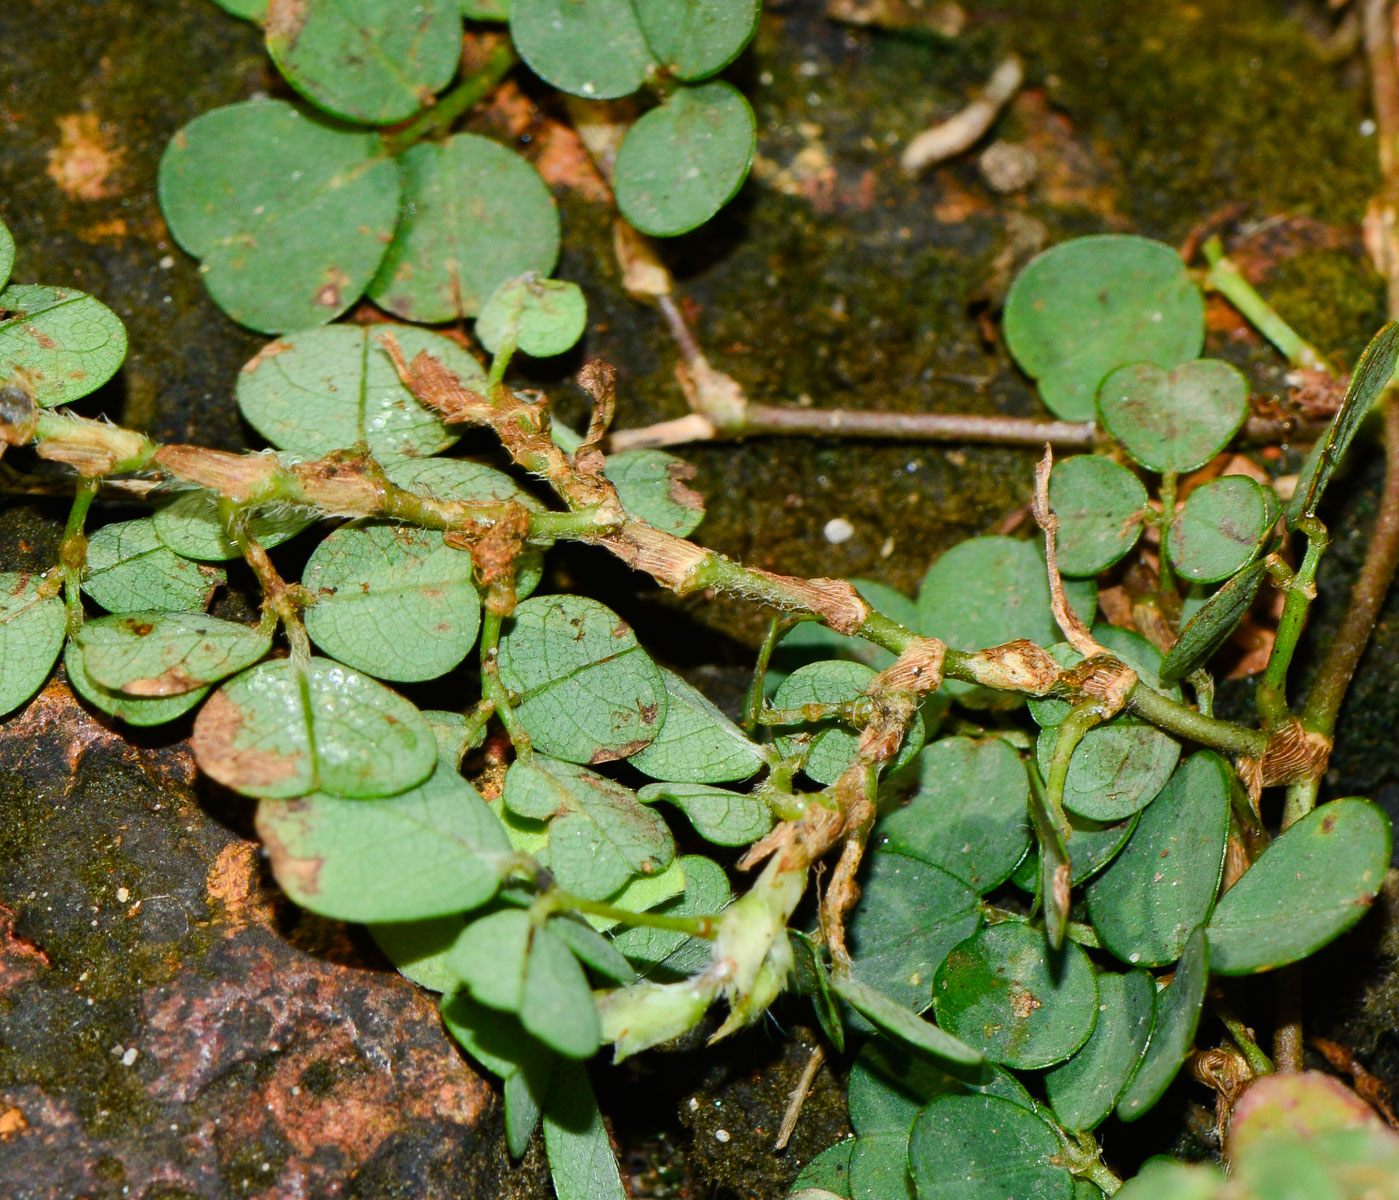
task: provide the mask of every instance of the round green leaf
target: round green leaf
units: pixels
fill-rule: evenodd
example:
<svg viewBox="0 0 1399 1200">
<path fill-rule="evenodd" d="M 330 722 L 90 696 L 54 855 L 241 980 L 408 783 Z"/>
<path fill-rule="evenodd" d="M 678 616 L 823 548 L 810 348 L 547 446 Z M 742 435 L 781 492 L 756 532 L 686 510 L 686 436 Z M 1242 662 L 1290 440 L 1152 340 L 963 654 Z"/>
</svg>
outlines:
<svg viewBox="0 0 1399 1200">
<path fill-rule="evenodd" d="M 451 992 L 458 987 L 457 979 L 446 966 L 447 953 L 464 927 L 464 916 L 458 912 L 449 916 L 408 921 L 370 923 L 368 928 L 375 942 L 402 975 L 425 989 L 440 993 Z M 280 802 L 267 800 L 269 807 Z"/>
<path fill-rule="evenodd" d="M 487 915 L 470 923 L 458 938 L 448 957 L 448 965 L 467 987 L 477 1002 L 490 1008 L 518 1013 L 523 992 L 525 968 L 532 927 L 529 913 L 520 909 L 508 908 Z"/>
<path fill-rule="evenodd" d="M 520 696 L 515 712 L 538 751 L 572 762 L 598 763 L 632 756 L 654 739 L 666 718 L 666 689 L 659 671 L 639 645 L 629 625 L 606 607 L 582 596 L 531 597 L 516 608 L 508 631 L 500 640 L 499 667 L 501 681 Z"/>
<path fill-rule="evenodd" d="M 1230 577 L 1247 565 L 1260 551 L 1279 515 L 1275 494 L 1247 477 L 1234 475 L 1214 480 L 1192 491 L 1170 527 L 1169 546 L 1171 561 L 1181 576 L 1196 582 L 1211 583 Z"/>
<path fill-rule="evenodd" d="M 1070 813 L 1068 817 L 1071 834 L 1066 843 L 1070 863 L 1071 885 L 1077 885 L 1091 878 L 1116 857 L 1137 825 L 1139 814 L 1134 814 L 1121 821 L 1109 824 L 1090 821 Z M 1039 878 L 1038 850 L 1033 846 L 1013 871 L 1010 881 L 1026 892 L 1035 893 Z"/>
<path fill-rule="evenodd" d="M 481 308 L 475 327 L 476 338 L 493 354 L 499 354 L 505 345 L 513 345 L 526 355 L 546 357 L 564 353 L 576 344 L 586 328 L 587 308 L 582 291 L 574 283 L 541 278 L 531 273 L 504 282 L 490 295 Z"/>
<path fill-rule="evenodd" d="M 1134 460 L 1149 469 L 1164 472 L 1182 472 L 1197 469 L 1226 446 L 1247 416 L 1248 382 L 1237 369 L 1218 359 L 1197 359 L 1168 370 L 1146 361 L 1118 368 L 1103 380 L 1097 398 L 1103 424 Z"/>
<path fill-rule="evenodd" d="M 453 78 L 461 51 L 461 17 L 456 0 L 416 0 L 408 7 L 399 0 L 269 0 L 264 22 L 267 49 L 278 69 L 293 87 L 315 105 L 333 115 L 364 124 L 387 125 L 411 117 Z"/>
<path fill-rule="evenodd" d="M 403 219 L 369 288 L 369 296 L 382 307 L 414 322 L 437 323 L 475 315 L 500 284 L 531 271 L 547 276 L 557 261 L 560 233 L 556 204 L 536 169 L 517 154 L 494 141 L 474 134 L 458 134 L 441 143 L 421 142 L 399 158 L 403 182 Z"/>
<path fill-rule="evenodd" d="M 1070 940 L 1058 952 L 1050 951 L 1043 932 L 1015 920 L 987 927 L 951 951 L 936 972 L 934 1000 L 939 1024 L 995 1061 L 1020 1070 L 1047 1067 L 1068 1058 L 1088 1040 L 1096 1020 L 1098 1000 L 1093 968 L 1083 951 Z"/>
<path fill-rule="evenodd" d="M 360 673 L 326 658 L 312 658 L 302 669 L 289 658 L 264 663 L 227 682 L 204 707 L 194 725 L 192 748 L 200 767 L 212 778 L 237 792 L 258 797 L 289 798 L 320 790 L 345 798 L 366 799 L 396 794 L 423 782 L 437 762 L 437 746 L 430 726 L 408 701 Z"/>
<path fill-rule="evenodd" d="M 675 536 L 688 537 L 704 518 L 704 499 L 684 482 L 694 475 L 694 467 L 683 460 L 655 449 L 635 449 L 606 456 L 602 474 L 617 488 L 619 498 L 629 514 Z"/>
<path fill-rule="evenodd" d="M 501 824 L 474 789 L 447 765 L 440 765 L 425 782 L 398 795 L 368 803 L 316 793 L 297 799 L 262 799 L 257 808 L 257 830 L 270 855 L 272 869 L 282 889 L 301 906 L 321 915 L 347 921 L 404 922 L 459 913 L 485 903 L 495 892 L 507 867 L 510 845 Z"/>
<path fill-rule="evenodd" d="M 448 546 L 439 534 L 384 522 L 338 529 L 318 545 L 308 561 L 301 580 L 316 599 L 304 614 L 308 634 L 328 655 L 378 678 L 395 681 L 421 681 L 441 676 L 461 662 L 474 645 L 479 627 L 480 605 L 470 553 Z"/>
<path fill-rule="evenodd" d="M 697 86 L 680 88 L 662 105 L 645 114 L 628 132 L 617 154 L 614 177 L 617 204 L 625 218 L 644 233 L 665 237 L 686 233 L 704 223 L 737 194 L 748 173 L 756 145 L 756 119 L 745 97 L 728 82 L 714 81 Z"/>
<path fill-rule="evenodd" d="M 988 1065 L 983 1055 L 941 1028 L 887 997 L 850 974 L 832 976 L 830 983 L 831 989 L 880 1030 L 916 1050 L 931 1056 L 940 1067 L 950 1073 L 965 1075 L 979 1079 L 984 1077 Z"/>
<path fill-rule="evenodd" d="M 1132 1078 L 1118 1100 L 1116 1114 L 1123 1121 L 1134 1121 L 1155 1105 L 1177 1074 L 1193 1042 L 1202 1007 L 1210 970 L 1210 956 L 1203 929 L 1196 929 L 1188 940 L 1171 982 L 1156 998 L 1156 1021 L 1145 1052 Z"/>
<path fill-rule="evenodd" d="M 450 447 L 460 435 L 418 401 L 400 379 L 379 337 L 391 331 L 409 361 L 425 351 L 454 373 L 468 390 L 485 388 L 485 373 L 474 358 L 448 339 L 428 331 L 401 325 L 338 325 L 299 332 L 269 344 L 242 368 L 235 388 L 241 414 L 275 447 L 316 458 L 363 443 L 375 458 L 386 464 L 403 457 L 427 457 Z"/>
<path fill-rule="evenodd" d="M 1206 663 L 1228 638 L 1252 605 L 1266 574 L 1265 563 L 1258 560 L 1228 581 L 1205 602 L 1183 627 L 1175 644 L 1161 662 L 1160 675 L 1163 682 L 1175 683 Z"/>
<path fill-rule="evenodd" d="M 0 290 L 3 290 L 10 276 L 15 258 L 15 243 L 11 233 L 2 220 L 0 220 Z"/>
<path fill-rule="evenodd" d="M 1060 1142 L 1048 1125 L 1035 1114 L 1004 1099 L 985 1095 L 942 1095 L 932 1100 L 915 1122 L 909 1141 L 909 1164 L 920 1200 L 1071 1200 L 1074 1179 L 1060 1161 Z"/>
<path fill-rule="evenodd" d="M 940 867 L 983 894 L 1007 879 L 1030 845 L 1031 832 L 1027 812 L 1029 784 L 1020 755 L 1002 739 L 941 738 L 924 749 L 919 757 L 919 788 L 909 803 L 884 819 L 878 827 L 882 849 L 910 855 Z"/>
<path fill-rule="evenodd" d="M 152 519 L 154 529 L 161 542 L 170 550 L 183 557 L 198 560 L 222 561 L 242 557 L 239 548 L 226 534 L 218 510 L 216 499 L 210 492 L 200 490 L 186 493 L 157 511 Z M 275 547 L 304 530 L 316 518 L 298 510 L 272 509 L 253 513 L 248 522 L 249 535 L 265 548 Z"/>
<path fill-rule="evenodd" d="M 1065 783 L 1063 803 L 1067 810 L 1093 821 L 1111 824 L 1150 805 L 1169 779 L 1180 758 L 1181 743 L 1157 728 L 1136 719 L 1119 716 L 1089 731 L 1074 749 Z M 1041 773 L 1047 773 L 1058 735 L 1058 727 L 1042 729 L 1035 748 Z"/>
<path fill-rule="evenodd" d="M 222 569 L 195 562 L 175 554 L 160 541 L 152 519 L 142 519 L 102 526 L 89 537 L 83 591 L 108 611 L 121 613 L 145 610 L 180 611 L 204 610 L 215 588 L 227 581 Z"/>
<path fill-rule="evenodd" d="M 36 402 L 46 408 L 72 401 L 92 392 L 110 379 L 126 358 L 127 342 L 125 328 L 115 313 L 88 294 L 69 288 L 13 284 L 0 291 L 0 380 L 18 370 L 25 372 Z"/>
<path fill-rule="evenodd" d="M 183 248 L 201 260 L 206 283 L 217 306 L 238 322 L 269 334 L 327 324 L 356 301 L 376 272 L 398 220 L 399 182 L 396 165 L 385 154 L 378 134 L 333 126 L 280 100 L 254 100 L 213 110 L 195 119 L 176 134 L 161 160 L 158 181 L 161 208 L 172 233 Z"/>
<path fill-rule="evenodd" d="M 1097 977 L 1099 1004 L 1098 1018 L 1089 1041 L 1071 1058 L 1047 1071 L 1044 1077 L 1046 1094 L 1056 1119 L 1069 1130 L 1091 1130 L 1110 1113 L 1131 1076 L 1147 1044 L 1155 1021 L 1156 987 L 1149 973 L 1139 970 L 1127 974 L 1103 973 Z"/>
<path fill-rule="evenodd" d="M 62 599 L 57 594 L 45 595 L 38 590 L 44 576 L 35 574 L 0 572 L 0 671 L 0 716 L 27 701 L 46 680 L 63 645 L 66 632 L 66 614 Z"/>
<path fill-rule="evenodd" d="M 271 633 L 255 627 L 214 618 L 202 613 L 149 611 L 110 615 L 86 622 L 76 636 L 87 676 L 104 688 L 143 698 L 174 696 L 203 688 L 258 661 L 270 649 Z"/>
<path fill-rule="evenodd" d="M 1052 469 L 1049 492 L 1050 506 L 1058 517 L 1057 558 L 1061 571 L 1068 576 L 1091 576 L 1112 566 L 1135 545 L 1142 532 L 1142 519 L 1147 510 L 1147 492 L 1135 473 L 1100 455 L 1080 455 L 1058 461 Z"/>
<path fill-rule="evenodd" d="M 138 698 L 102 686 L 86 672 L 81 646 L 74 640 L 69 640 L 64 652 L 64 667 L 70 684 L 76 693 L 95 707 L 134 726 L 151 726 L 165 723 L 178 718 L 198 704 L 208 692 L 207 686 L 168 697 Z"/>
<path fill-rule="evenodd" d="M 1230 788 L 1229 767 L 1214 752 L 1200 751 L 1181 763 L 1154 801 L 1146 809 L 1124 850 L 1086 890 L 1089 917 L 1104 947 L 1125 962 L 1153 966 L 1170 964 L 1179 957 L 1191 932 L 1208 919 L 1221 878 L 1229 828 Z"/>
<path fill-rule="evenodd" d="M 805 1164 L 793 1183 L 790 1194 L 793 1200 L 823 1200 L 832 1195 L 839 1200 L 849 1200 L 850 1194 L 849 1172 L 852 1153 L 856 1140 L 852 1138 L 832 1145 Z"/>
<path fill-rule="evenodd" d="M 773 698 L 774 707 L 783 709 L 796 708 L 809 704 L 835 704 L 859 700 L 876 673 L 862 663 L 831 659 L 801 667 L 782 682 Z M 798 728 L 798 732 L 778 738 L 778 750 L 784 757 L 794 755 L 799 749 L 798 737 L 810 738 L 804 770 L 812 779 L 827 785 L 834 783 L 855 758 L 860 734 L 852 727 L 836 720 Z M 925 731 L 920 715 L 914 715 L 903 744 L 888 770 L 895 771 L 912 761 L 924 745 Z"/>
<path fill-rule="evenodd" d="M 637 6 L 637 14 L 651 50 L 678 78 L 686 80 L 703 79 L 723 69 L 740 53 L 755 32 L 760 5 L 757 0 L 650 0 Z"/>
<path fill-rule="evenodd" d="M 710 942 L 679 931 L 636 926 L 617 930 L 613 944 L 632 962 L 643 968 L 647 977 L 661 980 L 702 968 L 710 959 Z M 726 873 L 716 862 L 698 855 L 686 855 L 675 860 L 684 872 L 684 892 L 655 906 L 651 911 L 664 916 L 714 915 L 721 912 L 732 897 Z"/>
<path fill-rule="evenodd" d="M 524 61 L 544 80 L 560 90 L 590 99 L 609 99 L 628 95 L 637 90 L 657 65 L 644 36 L 632 0 L 511 0 L 509 16 L 511 39 Z"/>
<path fill-rule="evenodd" d="M 652 742 L 631 758 L 631 764 L 653 779 L 692 783 L 732 782 L 749 778 L 764 766 L 763 752 L 735 725 L 703 695 L 673 672 L 661 671 L 668 699 L 665 719 Z"/>
<path fill-rule="evenodd" d="M 915 858 L 882 849 L 875 853 L 849 924 L 855 973 L 867 985 L 918 1013 L 931 1005 L 934 974 L 951 949 L 973 934 L 981 923 L 978 894 L 947 872 Z"/>
<path fill-rule="evenodd" d="M 1168 368 L 1198 356 L 1204 340 L 1204 303 L 1198 286 L 1191 280 L 1175 248 L 1135 236 L 1109 235 L 1075 239 L 1054 247 L 1032 260 L 1012 285 L 1004 308 L 1004 331 L 1008 347 L 1020 366 L 1038 382 L 1045 405 L 1063 420 L 1090 421 L 1095 417 L 1094 398 L 1099 384 L 1110 371 L 1123 364 L 1146 361 Z"/>
<path fill-rule="evenodd" d="M 1389 818 L 1370 801 L 1351 797 L 1321 805 L 1282 833 L 1220 900 L 1207 929 L 1212 967 L 1218 974 L 1235 975 L 1272 969 L 1308 956 L 1359 920 L 1372 904 L 1391 859 L 1391 828 Z"/>
</svg>

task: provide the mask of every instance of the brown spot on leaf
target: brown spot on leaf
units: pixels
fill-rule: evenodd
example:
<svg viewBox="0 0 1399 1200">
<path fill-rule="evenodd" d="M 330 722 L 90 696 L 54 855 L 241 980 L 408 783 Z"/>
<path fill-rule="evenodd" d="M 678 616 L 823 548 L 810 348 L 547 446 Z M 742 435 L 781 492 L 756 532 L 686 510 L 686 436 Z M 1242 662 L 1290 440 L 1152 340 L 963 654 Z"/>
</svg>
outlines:
<svg viewBox="0 0 1399 1200">
<path fill-rule="evenodd" d="M 270 0 L 264 22 L 265 33 L 268 39 L 286 43 L 288 48 L 296 42 L 308 16 L 306 0 Z"/>
<path fill-rule="evenodd" d="M 1029 991 L 1023 988 L 1017 987 L 1012 990 L 1011 1001 L 1012 1010 L 1017 1018 L 1021 1020 L 1027 1019 L 1038 1009 L 1042 1007 L 1042 1002 Z"/>
<path fill-rule="evenodd" d="M 57 118 L 60 141 L 58 146 L 48 152 L 47 174 L 64 194 L 72 198 L 89 201 L 99 200 L 117 194 L 121 190 L 110 181 L 122 162 L 124 151 L 108 145 L 103 134 L 99 117 L 94 113 L 73 113 Z"/>
<path fill-rule="evenodd" d="M 121 690 L 126 694 L 142 697 L 160 697 L 184 694 L 204 685 L 209 681 L 193 677 L 183 666 L 176 665 L 157 676 L 139 679 L 126 683 Z"/>
<path fill-rule="evenodd" d="M 213 779 L 230 787 L 255 793 L 269 789 L 296 775 L 301 770 L 302 756 L 299 752 L 292 755 L 275 754 L 255 747 L 241 747 L 237 744 L 243 725 L 243 712 L 220 690 L 203 706 L 195 723 L 191 739 L 191 746 L 199 766 Z"/>
<path fill-rule="evenodd" d="M 600 747 L 589 760 L 589 765 L 596 765 L 608 762 L 622 760 L 640 752 L 653 741 L 654 737 L 645 737 L 618 747 Z"/>
<path fill-rule="evenodd" d="M 259 803 L 255 821 L 256 830 L 266 847 L 273 871 L 278 880 L 287 891 L 298 897 L 318 892 L 318 876 L 323 860 L 295 855 L 288 847 L 280 835 L 284 825 L 307 811 L 306 803 L 298 800 L 264 800 Z"/>
<path fill-rule="evenodd" d="M 265 346 L 246 363 L 240 371 L 245 374 L 250 374 L 255 371 L 267 360 L 292 349 L 292 343 L 281 340 L 274 340 Z"/>
<path fill-rule="evenodd" d="M 57 348 L 57 344 L 52 337 L 48 335 L 39 328 L 31 325 L 25 327 L 25 332 L 29 334 L 37 345 L 46 350 L 52 350 Z"/>
</svg>

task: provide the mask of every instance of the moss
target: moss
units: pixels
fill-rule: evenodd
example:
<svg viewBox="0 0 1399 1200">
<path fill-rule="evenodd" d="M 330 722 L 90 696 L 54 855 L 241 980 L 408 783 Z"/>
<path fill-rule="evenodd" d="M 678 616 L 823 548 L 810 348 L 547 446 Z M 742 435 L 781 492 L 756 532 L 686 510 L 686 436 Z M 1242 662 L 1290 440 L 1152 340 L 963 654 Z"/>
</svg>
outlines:
<svg viewBox="0 0 1399 1200">
<path fill-rule="evenodd" d="M 1356 254 L 1333 250 L 1305 252 L 1283 260 L 1269 271 L 1261 285 L 1270 302 L 1295 329 L 1306 331 L 1305 336 L 1325 354 L 1334 354 L 1341 362 L 1353 362 L 1364 348 L 1372 332 L 1385 322 L 1384 287 L 1374 269 Z"/>
</svg>

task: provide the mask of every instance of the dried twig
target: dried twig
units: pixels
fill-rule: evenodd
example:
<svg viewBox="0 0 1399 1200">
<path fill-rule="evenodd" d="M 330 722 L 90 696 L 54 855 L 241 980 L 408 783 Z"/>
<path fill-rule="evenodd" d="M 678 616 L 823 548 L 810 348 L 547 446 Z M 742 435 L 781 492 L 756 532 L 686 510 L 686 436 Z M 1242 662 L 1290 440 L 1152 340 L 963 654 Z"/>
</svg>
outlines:
<svg viewBox="0 0 1399 1200">
<path fill-rule="evenodd" d="M 949 119 L 915 136 L 906 147 L 901 158 L 902 170 L 911 175 L 918 175 L 928 168 L 968 150 L 985 135 L 1003 108 L 1021 87 L 1024 77 L 1023 67 L 1018 57 L 1012 55 L 1004 60 L 993 72 L 977 98 Z"/>
</svg>

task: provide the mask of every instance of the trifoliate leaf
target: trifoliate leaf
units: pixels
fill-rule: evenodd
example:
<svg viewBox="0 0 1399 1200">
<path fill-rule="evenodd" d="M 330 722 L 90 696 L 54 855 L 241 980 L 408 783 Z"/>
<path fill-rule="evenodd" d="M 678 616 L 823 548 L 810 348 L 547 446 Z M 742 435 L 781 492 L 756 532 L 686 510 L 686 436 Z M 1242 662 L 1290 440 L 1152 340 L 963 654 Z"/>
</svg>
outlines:
<svg viewBox="0 0 1399 1200">
<path fill-rule="evenodd" d="M 492 292 L 481 307 L 475 327 L 476 338 L 493 354 L 499 354 L 507 345 L 533 357 L 547 357 L 564 353 L 577 343 L 586 328 L 587 308 L 581 288 L 570 282 L 540 278 L 537 273 L 529 273 L 504 282 Z"/>
<path fill-rule="evenodd" d="M 93 392 L 110 379 L 125 359 L 127 347 L 126 330 L 117 315 L 90 295 L 70 288 L 13 284 L 0 291 L 0 380 L 23 370 L 37 404 L 45 408 L 69 402 Z"/>
<path fill-rule="evenodd" d="M 685 483 L 695 472 L 690 463 L 655 449 L 636 449 L 608 455 L 602 473 L 617 489 L 619 497 L 628 514 L 676 536 L 688 537 L 704 518 L 704 499 Z"/>
<path fill-rule="evenodd" d="M 440 534 L 384 522 L 338 529 L 318 545 L 308 562 L 301 580 L 316 600 L 305 612 L 306 631 L 323 650 L 348 665 L 387 681 L 419 681 L 439 677 L 459 664 L 474 646 L 479 626 L 480 606 L 470 554 L 445 544 Z"/>
<path fill-rule="evenodd" d="M 1072 240 L 1051 248 L 1030 262 L 1011 287 L 1005 303 L 1004 330 L 1009 349 L 1021 367 L 1039 382 L 1041 397 L 1052 412 L 1063 420 L 1090 421 L 1096 417 L 1095 398 L 1099 384 L 1111 370 L 1128 363 L 1149 362 L 1168 369 L 1198 356 L 1204 340 L 1204 302 L 1199 288 L 1190 278 L 1175 248 L 1137 236 L 1107 235 Z"/>
<path fill-rule="evenodd" d="M 735 87 L 721 80 L 678 89 L 660 106 L 646 113 L 627 133 L 618 152 L 614 172 L 615 199 L 625 219 L 642 232 L 666 238 L 691 231 L 709 219 L 736 194 L 746 179 L 756 146 L 756 121 L 749 103 Z"/>
<path fill-rule="evenodd" d="M 198 704 L 208 692 L 207 686 L 168 697 L 138 698 L 102 686 L 86 672 L 81 646 L 74 640 L 69 640 L 64 651 L 64 667 L 70 684 L 76 693 L 95 707 L 134 726 L 148 726 L 166 723 L 183 715 Z"/>
<path fill-rule="evenodd" d="M 656 66 L 631 0 L 511 0 L 509 16 L 511 39 L 523 59 L 537 75 L 560 90 L 590 99 L 611 99 L 634 93 Z"/>
<path fill-rule="evenodd" d="M 173 696 L 201 689 L 260 660 L 272 644 L 270 631 L 197 613 L 150 611 L 109 615 L 87 621 L 75 637 L 82 650 L 86 675 L 104 687 L 131 696 L 147 698 Z"/>
<path fill-rule="evenodd" d="M 63 645 L 66 631 L 66 615 L 63 601 L 57 594 L 44 594 L 39 590 L 44 577 L 36 574 L 0 572 L 0 664 L 0 716 L 27 701 L 46 680 Z"/>
<path fill-rule="evenodd" d="M 454 444 L 459 434 L 424 407 L 402 383 L 380 338 L 391 332 L 410 363 L 420 352 L 429 354 L 458 377 L 466 389 L 484 389 L 486 375 L 473 357 L 447 338 L 428 331 L 401 325 L 339 325 L 297 332 L 265 346 L 240 372 L 235 389 L 241 413 L 273 446 L 312 458 L 363 444 L 380 463 L 434 455 Z"/>
<path fill-rule="evenodd" d="M 1249 563 L 1261 550 L 1278 516 L 1276 494 L 1246 477 L 1234 475 L 1218 478 L 1192 491 L 1169 529 L 1169 549 L 1171 561 L 1180 575 L 1193 582 L 1210 583 L 1229 578 Z"/>
<path fill-rule="evenodd" d="M 664 722 L 667 702 L 665 686 L 658 669 L 640 647 L 629 625 L 604 605 L 578 595 L 534 596 L 520 604 L 500 642 L 499 667 L 501 682 L 520 696 L 515 712 L 536 747 L 546 754 L 578 763 L 598 763 L 632 756 L 653 740 Z"/>
<path fill-rule="evenodd" d="M 240 323 L 269 334 L 327 324 L 357 300 L 379 267 L 398 219 L 399 173 L 375 132 L 346 130 L 279 100 L 254 100 L 209 111 L 182 128 L 167 148 L 159 168 L 159 192 L 162 211 L 174 237 L 185 250 L 201 260 L 206 283 L 217 306 Z"/>
<path fill-rule="evenodd" d="M 144 610 L 193 611 L 206 609 L 215 588 L 227 582 L 224 570 L 189 560 L 174 553 L 159 540 L 152 518 L 144 518 L 100 527 L 89 537 L 83 591 L 109 611 L 120 613 Z"/>
<path fill-rule="evenodd" d="M 1225 642 L 1252 605 L 1266 574 L 1266 564 L 1260 561 L 1252 564 L 1228 581 L 1205 602 L 1183 627 L 1175 644 L 1166 655 L 1160 666 L 1160 676 L 1163 682 L 1174 684 L 1204 664 Z"/>
<path fill-rule="evenodd" d="M 261 797 L 289 798 L 320 790 L 345 798 L 367 799 L 399 793 L 425 780 L 437 762 L 437 746 L 430 726 L 408 701 L 364 675 L 329 659 L 313 658 L 302 668 L 289 658 L 264 663 L 227 682 L 203 708 L 193 728 L 192 747 L 200 767 L 216 781 L 244 794 Z"/>
<path fill-rule="evenodd" d="M 453 78 L 460 55 L 461 24 L 457 0 L 418 0 L 408 9 L 397 0 L 270 0 L 263 22 L 267 49 L 278 69 L 294 88 L 319 108 L 347 120 L 370 125 L 388 125 L 411 117 Z"/>
<path fill-rule="evenodd" d="M 697 832 L 707 841 L 717 845 L 745 846 L 766 834 L 774 822 L 767 804 L 758 797 L 700 784 L 678 782 L 648 784 L 637 792 L 638 799 L 645 803 L 669 801 L 682 810 Z"/>
<path fill-rule="evenodd" d="M 1199 468 L 1226 446 L 1247 416 L 1249 383 L 1235 367 L 1216 359 L 1196 359 L 1169 370 L 1149 362 L 1120 367 L 1103 380 L 1098 393 L 1098 406 L 1104 426 L 1135 461 L 1153 471 L 1182 472 Z"/>
<path fill-rule="evenodd" d="M 557 261 L 560 232 L 556 204 L 537 170 L 515 152 L 487 138 L 463 132 L 441 143 L 420 142 L 400 157 L 404 216 L 369 289 L 370 297 L 382 307 L 410 320 L 432 324 L 476 315 L 500 284 L 531 271 L 547 276 Z"/>
<path fill-rule="evenodd" d="M 1196 929 L 1189 939 L 1169 985 L 1157 995 L 1155 1024 L 1145 1052 L 1132 1078 L 1119 1098 L 1115 1113 L 1122 1121 L 1132 1121 L 1145 1114 L 1158 1101 L 1177 1074 L 1194 1040 L 1210 971 L 1209 952 L 1203 929 Z"/>
<path fill-rule="evenodd" d="M 239 558 L 242 552 L 228 536 L 220 516 L 216 499 L 211 493 L 201 490 L 186 493 L 157 511 L 152 518 L 154 530 L 162 543 L 170 550 L 183 557 L 197 560 L 220 561 Z M 255 511 L 248 520 L 248 534 L 265 548 L 272 548 L 291 538 L 309 526 L 316 517 L 301 510 L 275 508 Z"/>
<path fill-rule="evenodd" d="M 1059 460 L 1050 474 L 1049 505 L 1058 518 L 1057 559 L 1061 572 L 1070 576 L 1093 576 L 1113 565 L 1135 545 L 1142 532 L 1143 518 L 1147 512 L 1147 490 L 1132 471 L 1102 456 L 1085 454 Z"/>
<path fill-rule="evenodd" d="M 759 7 L 758 0 L 652 0 L 637 6 L 637 14 L 651 50 L 681 80 L 699 80 L 715 74 L 737 57 L 756 29 Z"/>
<path fill-rule="evenodd" d="M 300 798 L 261 800 L 257 814 L 257 832 L 269 851 L 273 872 L 283 890 L 303 908 L 340 920 L 370 922 L 406 922 L 458 913 L 479 906 L 491 898 L 508 868 L 509 843 L 498 820 L 471 786 L 446 764 L 440 764 L 426 782 L 397 795 L 369 802 L 314 793 Z"/>
<path fill-rule="evenodd" d="M 914 1124 L 909 1141 L 909 1164 L 920 1200 L 1067 1200 L 1073 1195 L 1073 1178 L 1061 1161 L 1059 1138 L 1039 1116 L 1006 1100 L 987 1095 L 952 1095 L 934 1097 Z"/>
<path fill-rule="evenodd" d="M 663 670 L 661 674 L 667 695 L 666 717 L 653 741 L 630 759 L 631 764 L 653 779 L 690 783 L 732 782 L 749 778 L 762 768 L 765 761 L 763 751 L 701 693 L 672 672 Z M 745 824 L 752 826 L 756 821 L 750 818 Z"/>
<path fill-rule="evenodd" d="M 1317 808 L 1283 832 L 1220 900 L 1207 928 L 1212 969 L 1219 974 L 1236 975 L 1268 970 L 1305 958 L 1358 921 L 1373 902 L 1390 861 L 1392 831 L 1389 818 L 1369 800 L 1351 797 L 1335 800 Z"/>
</svg>

